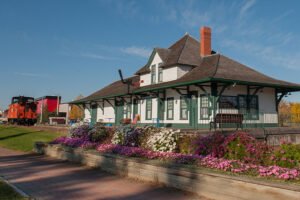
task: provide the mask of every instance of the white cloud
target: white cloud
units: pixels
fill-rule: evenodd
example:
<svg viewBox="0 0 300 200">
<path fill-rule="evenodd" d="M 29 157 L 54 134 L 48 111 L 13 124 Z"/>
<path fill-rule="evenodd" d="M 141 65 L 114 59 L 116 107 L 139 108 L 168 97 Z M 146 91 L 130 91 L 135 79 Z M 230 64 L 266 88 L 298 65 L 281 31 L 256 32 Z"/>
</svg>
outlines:
<svg viewBox="0 0 300 200">
<path fill-rule="evenodd" d="M 148 49 L 144 47 L 140 47 L 132 46 L 131 47 L 121 48 L 121 52 L 128 54 L 142 57 L 147 58 L 149 57 L 152 51 L 153 50 Z"/>
<path fill-rule="evenodd" d="M 243 17 L 246 13 L 247 15 L 247 13 L 251 8 L 252 7 L 253 7 L 256 2 L 256 0 L 246 0 L 244 4 L 242 6 L 240 10 L 240 17 Z"/>
<path fill-rule="evenodd" d="M 234 40 L 227 40 L 223 42 L 223 45 L 230 48 L 244 53 L 247 55 L 251 55 L 251 57 L 257 60 L 262 60 L 265 64 L 269 64 L 276 67 L 291 69 L 296 70 L 300 70 L 300 53 L 283 52 L 278 46 L 267 46 L 257 43 L 250 43 L 242 41 Z"/>
<path fill-rule="evenodd" d="M 39 77 L 42 78 L 47 76 L 43 74 L 32 73 L 24 72 L 23 72 L 15 72 L 14 74 L 19 76 L 34 77 Z"/>
<path fill-rule="evenodd" d="M 113 57 L 105 56 L 97 54 L 91 53 L 81 53 L 80 56 L 88 58 L 90 58 L 102 60 L 115 60 L 118 58 Z"/>
</svg>

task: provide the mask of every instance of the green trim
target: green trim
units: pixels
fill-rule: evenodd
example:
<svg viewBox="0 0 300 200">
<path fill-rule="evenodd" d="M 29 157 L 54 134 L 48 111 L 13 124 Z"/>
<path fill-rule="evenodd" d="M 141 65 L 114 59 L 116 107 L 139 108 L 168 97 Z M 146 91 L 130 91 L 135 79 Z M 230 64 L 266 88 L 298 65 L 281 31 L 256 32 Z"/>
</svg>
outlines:
<svg viewBox="0 0 300 200">
<path fill-rule="evenodd" d="M 289 89 L 292 91 L 300 91 L 300 86 L 285 86 L 277 84 L 262 83 L 256 82 L 243 81 L 231 79 L 217 78 L 208 77 L 203 79 L 190 81 L 161 86 L 155 87 L 155 85 L 154 84 L 152 88 L 148 88 L 144 89 L 142 88 L 132 92 L 134 93 L 132 94 L 137 94 L 141 92 L 154 91 L 175 87 L 189 85 L 200 83 L 213 82 L 230 83 L 234 84 L 235 83 L 240 85 L 244 85 L 261 86 L 274 88 L 283 89 Z M 119 94 L 109 95 L 90 99 L 81 101 L 80 100 L 73 103 L 69 102 L 71 104 L 81 104 L 85 102 L 93 101 L 108 98 L 122 96 L 129 95 L 126 93 L 121 93 Z"/>
<path fill-rule="evenodd" d="M 287 89 L 285 88 L 300 90 L 300 86 L 285 86 L 278 84 L 263 83 L 255 82 L 244 81 L 231 79 L 217 78 L 210 78 L 211 81 L 221 82 L 228 83 L 235 83 L 241 85 L 245 85 L 260 86 L 276 88 Z"/>
<path fill-rule="evenodd" d="M 146 106 L 145 110 L 146 114 L 145 112 L 145 119 L 148 120 L 152 120 L 152 98 L 146 98 L 146 101 L 145 108 Z M 150 116 L 148 116 L 148 110 L 149 112 L 148 108 L 148 105 L 150 102 Z"/>
<path fill-rule="evenodd" d="M 98 106 L 96 105 L 92 105 L 91 108 L 91 125 L 95 125 L 97 121 L 97 112 Z"/>
<path fill-rule="evenodd" d="M 181 86 L 190 85 L 198 83 L 201 83 L 210 82 L 210 78 L 206 78 L 204 79 L 198 80 L 186 82 L 178 83 L 162 86 L 158 86 L 157 88 L 153 87 L 154 88 L 148 88 L 144 89 L 142 88 L 135 91 L 132 93 L 136 94 L 140 92 L 154 91 L 164 89 L 175 87 Z"/>
<path fill-rule="evenodd" d="M 167 120 L 174 120 L 174 97 L 168 97 L 166 101 L 167 106 L 166 104 L 166 106 L 167 110 L 166 108 L 167 114 L 166 113 L 167 117 L 166 115 Z M 169 116 L 169 110 L 172 110 L 172 117 Z M 169 109 L 169 103 L 172 103 L 172 109 Z"/>
<path fill-rule="evenodd" d="M 172 128 L 181 129 L 196 129 L 194 130 L 201 129 L 205 129 L 209 130 L 210 129 L 210 125 L 208 124 L 197 124 L 195 128 L 191 126 L 187 123 L 162 123 L 161 122 L 160 127 Z M 265 128 L 278 127 L 280 126 L 276 123 L 255 123 L 251 124 L 243 124 L 243 129 L 254 128 Z M 157 124 L 149 123 L 138 123 L 137 126 L 154 126 Z M 228 126 L 223 126 L 220 130 L 223 128 L 236 128 L 236 124 L 225 124 Z"/>
<path fill-rule="evenodd" d="M 189 114 L 188 110 L 189 112 L 190 103 L 188 98 L 187 95 L 181 95 L 180 98 L 180 120 L 187 120 L 189 119 L 188 112 Z M 186 104 L 186 113 L 187 111 L 186 115 L 186 118 L 183 118 L 183 113 L 182 104 L 184 100 Z"/>
</svg>

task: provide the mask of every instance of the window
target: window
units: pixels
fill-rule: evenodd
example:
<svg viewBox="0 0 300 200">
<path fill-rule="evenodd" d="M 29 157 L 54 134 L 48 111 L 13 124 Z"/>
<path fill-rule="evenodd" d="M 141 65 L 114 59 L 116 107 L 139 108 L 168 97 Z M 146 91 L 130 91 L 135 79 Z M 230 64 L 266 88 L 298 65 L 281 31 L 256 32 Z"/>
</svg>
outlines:
<svg viewBox="0 0 300 200">
<path fill-rule="evenodd" d="M 239 109 L 239 113 L 244 114 L 246 114 L 246 119 L 252 119 L 254 120 L 259 118 L 258 111 L 259 111 L 258 106 L 258 96 L 256 95 L 248 96 L 249 105 L 247 107 L 247 96 L 245 95 L 239 95 L 238 97 Z M 248 108 L 248 113 L 247 111 Z"/>
<path fill-rule="evenodd" d="M 250 100 L 249 105 L 249 119 L 259 119 L 258 106 L 258 96 L 254 95 L 256 96 L 249 96 Z"/>
<path fill-rule="evenodd" d="M 167 99 L 167 119 L 169 120 L 173 120 L 174 118 L 174 98 L 172 97 L 168 98 Z"/>
<path fill-rule="evenodd" d="M 237 97 L 235 96 L 221 96 L 220 99 L 219 104 L 219 108 L 222 109 L 238 109 Z"/>
<path fill-rule="evenodd" d="M 151 84 L 157 83 L 156 82 L 156 65 L 152 65 L 151 68 Z"/>
<path fill-rule="evenodd" d="M 124 105 L 124 114 L 125 118 L 130 118 L 131 120 L 131 103 L 127 103 L 125 107 Z"/>
<path fill-rule="evenodd" d="M 187 120 L 188 118 L 188 100 L 187 96 L 181 96 L 180 99 L 180 119 L 183 120 Z"/>
<path fill-rule="evenodd" d="M 209 119 L 209 97 L 206 95 L 201 95 L 200 98 L 200 119 Z"/>
<path fill-rule="evenodd" d="M 247 100 L 246 95 L 239 95 L 238 98 L 239 109 L 239 113 L 244 114 L 248 113 L 247 112 Z"/>
<path fill-rule="evenodd" d="M 160 66 L 162 65 L 162 63 L 159 63 L 158 67 L 159 65 L 158 72 L 158 82 L 163 82 L 163 70 Z"/>
<path fill-rule="evenodd" d="M 146 120 L 152 120 L 152 100 L 153 99 L 150 98 L 146 99 Z"/>
</svg>

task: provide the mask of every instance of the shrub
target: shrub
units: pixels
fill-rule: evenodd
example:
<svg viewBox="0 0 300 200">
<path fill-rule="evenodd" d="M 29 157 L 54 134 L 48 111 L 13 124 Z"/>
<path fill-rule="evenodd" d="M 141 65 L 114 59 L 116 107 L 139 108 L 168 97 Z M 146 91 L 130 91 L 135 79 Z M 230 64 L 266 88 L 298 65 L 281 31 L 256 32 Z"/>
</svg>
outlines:
<svg viewBox="0 0 300 200">
<path fill-rule="evenodd" d="M 133 129 L 129 131 L 125 134 L 125 140 L 124 142 L 125 146 L 129 146 L 136 147 L 140 146 L 141 142 L 140 142 L 142 135 L 142 129 L 140 128 L 136 128 L 134 129 Z"/>
<path fill-rule="evenodd" d="M 224 155 L 224 145 L 223 145 L 225 138 L 222 134 L 216 133 L 206 136 L 201 136 L 196 139 L 194 143 L 194 144 L 196 147 L 195 154 L 200 155 L 205 155 L 203 156 L 210 155 L 214 157 L 223 157 Z"/>
<path fill-rule="evenodd" d="M 148 142 L 147 140 L 147 144 L 153 151 L 172 152 L 176 149 L 177 143 L 177 133 L 179 133 L 179 130 L 175 131 L 171 130 L 173 129 L 161 128 L 159 132 L 154 134 L 150 135 Z"/>
<path fill-rule="evenodd" d="M 244 132 L 236 132 L 227 137 L 226 138 L 223 145 L 224 147 L 225 153 L 224 157 L 228 159 L 235 160 L 241 160 L 247 163 L 259 163 L 261 164 L 268 163 L 271 152 L 272 149 L 264 142 L 257 141 L 254 137 Z"/>
<path fill-rule="evenodd" d="M 274 154 L 271 159 L 274 161 L 274 164 L 278 165 L 278 166 L 290 168 L 296 167 L 300 167 L 300 145 L 293 144 L 289 144 L 285 143 L 280 146 L 279 149 L 275 150 L 274 153 Z"/>
<path fill-rule="evenodd" d="M 159 132 L 160 129 L 152 126 L 146 126 L 141 129 L 140 146 L 145 149 L 149 149 L 148 150 L 152 149 L 152 146 L 149 146 L 148 141 L 151 136 L 156 133 Z"/>
<path fill-rule="evenodd" d="M 114 144 L 125 145 L 127 135 L 134 130 L 134 128 L 128 125 L 123 125 L 116 129 L 115 133 L 114 134 L 111 141 L 113 145 Z"/>
<path fill-rule="evenodd" d="M 97 125 L 91 129 L 88 133 L 89 137 L 89 140 L 93 142 L 101 142 L 105 140 L 108 136 L 108 131 L 106 127 L 99 125 Z"/>
<path fill-rule="evenodd" d="M 91 129 L 89 125 L 76 125 L 72 127 L 71 128 L 69 133 L 70 137 L 75 138 L 88 138 L 89 136 L 89 134 L 88 134 Z"/>
<path fill-rule="evenodd" d="M 196 145 L 194 143 L 195 137 L 193 136 L 183 136 L 178 138 L 178 152 L 179 152 L 183 154 L 193 154 L 195 151 Z"/>
</svg>

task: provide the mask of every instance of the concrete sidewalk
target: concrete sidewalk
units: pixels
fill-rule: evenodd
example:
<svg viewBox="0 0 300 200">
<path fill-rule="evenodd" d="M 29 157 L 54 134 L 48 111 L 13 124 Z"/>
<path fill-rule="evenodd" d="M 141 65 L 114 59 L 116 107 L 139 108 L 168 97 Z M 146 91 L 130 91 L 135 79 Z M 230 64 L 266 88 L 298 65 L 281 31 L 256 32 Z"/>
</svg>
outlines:
<svg viewBox="0 0 300 200">
<path fill-rule="evenodd" d="M 174 200 L 185 199 L 205 199 L 172 188 L 158 187 L 153 185 L 119 177 L 102 171 L 98 169 L 89 169 L 79 165 L 35 154 L 26 154 L 6 149 L 0 147 L 0 175 L 29 195 L 38 199 L 53 200 L 57 200 L 61 199 L 66 200 L 98 200 L 118 199 L 122 200 L 133 199 L 141 199 L 145 200 L 150 199 L 170 199 Z"/>
</svg>

